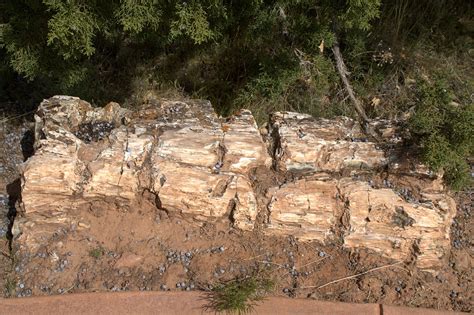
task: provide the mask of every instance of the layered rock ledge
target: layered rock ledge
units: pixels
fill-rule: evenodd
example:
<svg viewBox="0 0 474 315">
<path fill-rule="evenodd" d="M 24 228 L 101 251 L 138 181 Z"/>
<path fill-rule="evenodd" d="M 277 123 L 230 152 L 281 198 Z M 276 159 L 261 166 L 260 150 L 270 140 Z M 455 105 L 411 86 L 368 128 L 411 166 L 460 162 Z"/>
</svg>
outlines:
<svg viewBox="0 0 474 315">
<path fill-rule="evenodd" d="M 430 172 L 423 166 L 405 158 L 396 123 L 389 121 L 373 121 L 370 126 L 379 136 L 377 141 L 367 138 L 356 121 L 345 117 L 328 120 L 292 112 L 274 113 L 270 118 L 268 127 L 262 135 L 251 113 L 245 110 L 227 119 L 218 118 L 208 101 L 193 100 L 183 101 L 156 100 L 135 111 L 122 108 L 117 103 L 110 103 L 103 108 L 93 108 L 90 104 L 75 97 L 57 96 L 42 102 L 35 117 L 36 153 L 24 163 L 22 170 L 22 196 L 21 209 L 13 227 L 14 241 L 22 252 L 33 253 L 44 242 L 63 229 L 87 231 L 90 224 L 81 217 L 81 211 L 126 211 L 139 207 L 144 199 L 151 200 L 159 211 L 171 213 L 198 224 L 209 222 L 225 222 L 237 229 L 275 235 L 292 235 L 303 241 L 332 242 L 351 249 L 367 248 L 391 259 L 413 261 L 422 269 L 433 271 L 440 266 L 450 247 L 450 226 L 456 211 L 456 205 L 443 186 L 441 176 Z M 275 180 L 269 182 L 259 178 L 262 174 Z"/>
</svg>

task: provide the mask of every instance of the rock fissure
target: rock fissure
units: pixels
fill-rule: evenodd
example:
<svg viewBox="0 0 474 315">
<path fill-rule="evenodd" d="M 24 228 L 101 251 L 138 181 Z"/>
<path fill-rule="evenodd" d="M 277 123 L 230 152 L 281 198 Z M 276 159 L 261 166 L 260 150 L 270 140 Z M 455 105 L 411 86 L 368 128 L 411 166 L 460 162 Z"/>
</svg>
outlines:
<svg viewBox="0 0 474 315">
<path fill-rule="evenodd" d="M 123 152 L 123 158 L 122 163 L 120 167 L 120 176 L 118 180 L 117 186 L 121 185 L 120 184 L 120 181 L 122 177 L 124 169 L 124 165 L 126 165 L 129 157 L 130 155 L 128 144 L 129 134 L 128 128 L 126 128 L 126 139 L 124 144 L 125 146 Z"/>
</svg>

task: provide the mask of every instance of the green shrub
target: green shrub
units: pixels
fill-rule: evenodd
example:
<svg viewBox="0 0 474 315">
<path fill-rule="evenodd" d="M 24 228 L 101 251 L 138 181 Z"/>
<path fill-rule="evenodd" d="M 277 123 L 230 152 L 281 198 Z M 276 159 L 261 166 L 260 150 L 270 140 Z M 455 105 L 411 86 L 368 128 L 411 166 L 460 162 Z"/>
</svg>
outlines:
<svg viewBox="0 0 474 315">
<path fill-rule="evenodd" d="M 245 93 L 257 81 L 263 91 L 262 100 L 242 95 L 241 99 L 268 106 L 279 92 L 291 97 L 292 107 L 314 108 L 312 101 L 328 91 L 327 85 L 333 83 L 326 70 L 331 61 L 330 48 L 337 36 L 339 41 L 366 33 L 379 13 L 380 0 L 321 1 L 305 0 L 262 1 L 258 0 L 226 1 L 209 0 L 171 1 L 156 0 L 130 1 L 45 0 L 41 1 L 7 0 L 0 3 L 0 54 L 11 69 L 30 82 L 41 82 L 28 90 L 39 91 L 38 86 L 45 88 L 39 94 L 74 94 L 84 98 L 108 101 L 120 94 L 120 102 L 134 92 L 129 85 L 136 79 L 134 69 L 149 64 L 149 75 L 145 76 L 161 85 L 177 82 L 188 94 L 210 98 L 223 115 L 230 112 L 230 104 L 246 107 L 250 105 L 233 101 L 237 96 Z M 314 60 L 317 65 L 311 75 L 316 83 L 309 85 L 302 81 L 309 76 L 298 68 L 299 59 L 295 51 L 302 52 L 307 60 Z M 185 71 L 191 63 L 198 71 L 191 76 Z M 98 90 L 91 86 L 100 81 Z M 322 42 L 327 49 L 320 52 Z"/>
<path fill-rule="evenodd" d="M 446 182 L 455 190 L 461 189 L 469 183 L 470 179 L 469 166 L 466 159 L 474 153 L 474 104 L 461 105 L 453 102 L 451 94 L 447 88 L 446 83 L 439 79 L 431 83 L 426 80 L 421 80 L 418 89 L 418 102 L 414 114 L 409 121 L 409 126 L 414 138 L 421 146 L 423 159 L 434 171 L 443 170 Z"/>
<path fill-rule="evenodd" d="M 102 257 L 105 251 L 103 247 L 99 246 L 95 248 L 94 248 L 89 251 L 89 256 L 93 258 L 98 259 Z"/>
<path fill-rule="evenodd" d="M 217 312 L 222 312 L 242 314 L 250 313 L 257 302 L 263 300 L 266 294 L 270 293 L 273 289 L 274 285 L 273 281 L 269 279 L 265 279 L 255 276 L 234 280 L 228 282 L 220 285 L 213 289 L 209 296 L 210 303 L 206 307 Z"/>
<path fill-rule="evenodd" d="M 14 278 L 6 276 L 5 277 L 4 282 L 5 280 L 4 291 L 4 296 L 7 297 L 13 297 L 15 293 L 16 285 L 17 287 L 17 282 Z"/>
<path fill-rule="evenodd" d="M 259 123 L 265 122 L 268 118 L 269 113 L 277 111 L 293 111 L 309 113 L 315 116 L 333 116 L 341 113 L 340 108 L 335 104 L 329 104 L 329 97 L 338 79 L 335 69 L 330 59 L 322 55 L 308 56 L 298 56 L 302 59 L 292 67 L 288 66 L 278 69 L 262 68 L 261 72 L 247 84 L 236 96 L 233 102 L 233 109 L 245 107 L 251 110 Z"/>
</svg>

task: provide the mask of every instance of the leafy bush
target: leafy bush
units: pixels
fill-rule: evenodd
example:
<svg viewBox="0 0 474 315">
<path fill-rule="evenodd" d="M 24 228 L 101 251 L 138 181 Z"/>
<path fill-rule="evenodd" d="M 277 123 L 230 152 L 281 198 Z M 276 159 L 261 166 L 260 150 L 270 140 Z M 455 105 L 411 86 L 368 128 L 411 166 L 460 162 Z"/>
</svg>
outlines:
<svg viewBox="0 0 474 315">
<path fill-rule="evenodd" d="M 447 88 L 446 83 L 439 79 L 432 83 L 422 79 L 418 91 L 418 96 L 419 100 L 414 114 L 409 121 L 410 130 L 421 146 L 423 159 L 434 171 L 443 170 L 446 182 L 454 189 L 458 190 L 463 188 L 468 184 L 470 179 L 469 166 L 466 159 L 474 153 L 474 104 L 462 105 L 452 102 L 452 96 Z"/>
</svg>

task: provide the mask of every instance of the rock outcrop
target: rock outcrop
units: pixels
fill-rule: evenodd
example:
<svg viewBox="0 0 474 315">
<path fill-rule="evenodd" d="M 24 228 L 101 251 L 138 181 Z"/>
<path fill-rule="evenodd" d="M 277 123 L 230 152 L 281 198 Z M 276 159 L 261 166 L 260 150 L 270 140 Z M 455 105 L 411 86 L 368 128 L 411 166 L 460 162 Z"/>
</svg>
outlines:
<svg viewBox="0 0 474 315">
<path fill-rule="evenodd" d="M 89 224 L 82 219 L 81 212 L 104 208 L 108 211 L 127 211 L 140 206 L 141 199 L 151 195 L 157 210 L 175 214 L 197 223 L 222 221 L 244 231 L 261 230 L 270 235 L 292 235 L 303 241 L 333 242 L 352 249 L 366 248 L 396 260 L 414 260 L 419 267 L 428 270 L 436 270 L 449 248 L 450 225 L 456 210 L 455 202 L 444 190 L 441 177 L 428 171 L 418 164 L 402 158 L 396 123 L 388 121 L 373 121 L 370 127 L 379 135 L 377 140 L 368 139 L 355 121 L 345 117 L 327 120 L 296 113 L 274 113 L 271 117 L 266 137 L 262 138 L 251 112 L 244 110 L 229 119 L 218 118 L 208 101 L 156 101 L 132 112 L 112 102 L 103 108 L 96 108 L 75 97 L 57 96 L 42 102 L 35 117 L 36 152 L 22 167 L 22 210 L 14 225 L 15 241 L 24 252 L 34 252 L 41 242 L 63 229 L 87 229 Z M 265 168 L 267 173 L 283 179 L 270 185 L 263 190 L 257 187 L 255 168 Z"/>
</svg>

